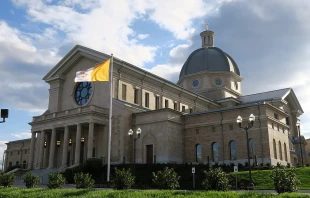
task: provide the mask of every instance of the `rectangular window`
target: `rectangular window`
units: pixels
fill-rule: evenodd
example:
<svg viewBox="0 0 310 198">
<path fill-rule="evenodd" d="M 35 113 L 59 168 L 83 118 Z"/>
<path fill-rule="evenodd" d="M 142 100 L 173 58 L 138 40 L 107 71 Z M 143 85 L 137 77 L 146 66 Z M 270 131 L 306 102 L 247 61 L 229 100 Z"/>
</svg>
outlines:
<svg viewBox="0 0 310 198">
<path fill-rule="evenodd" d="M 13 154 L 13 152 L 11 152 L 11 157 Z"/>
<path fill-rule="evenodd" d="M 278 114 L 274 113 L 274 117 L 275 119 L 279 119 Z"/>
<path fill-rule="evenodd" d="M 159 96 L 156 96 L 155 101 L 155 109 L 159 109 L 159 98 L 160 100 Z"/>
<path fill-rule="evenodd" d="M 279 132 L 280 128 L 279 125 L 277 125 L 277 129 Z"/>
<path fill-rule="evenodd" d="M 134 103 L 137 104 L 138 104 L 138 92 L 139 94 L 138 89 L 134 89 Z"/>
<path fill-rule="evenodd" d="M 216 128 L 214 127 L 212 127 L 212 132 L 215 133 L 216 132 Z"/>
<path fill-rule="evenodd" d="M 21 153 L 18 151 L 17 155 L 19 155 Z"/>
<path fill-rule="evenodd" d="M 286 125 L 290 125 L 289 121 L 289 117 L 286 117 Z"/>
<path fill-rule="evenodd" d="M 233 131 L 233 125 L 229 125 L 230 131 Z"/>
<path fill-rule="evenodd" d="M 272 123 L 272 129 L 274 129 L 274 123 Z"/>
<path fill-rule="evenodd" d="M 185 106 L 182 106 L 182 112 L 185 112 Z"/>
<path fill-rule="evenodd" d="M 127 90 L 127 86 L 124 84 L 122 84 L 122 100 L 126 100 Z"/>
<path fill-rule="evenodd" d="M 149 93 L 145 93 L 145 107 L 149 107 Z"/>
<path fill-rule="evenodd" d="M 165 101 L 165 108 L 169 108 L 169 102 L 166 98 Z"/>
<path fill-rule="evenodd" d="M 193 113 L 193 109 L 191 107 L 190 109 L 190 113 Z"/>
<path fill-rule="evenodd" d="M 25 150 L 25 154 L 27 154 L 27 150 Z"/>
<path fill-rule="evenodd" d="M 199 134 L 199 129 L 196 129 L 196 134 Z"/>
<path fill-rule="evenodd" d="M 174 110 L 178 110 L 177 107 L 178 106 L 176 102 L 174 104 Z"/>
<path fill-rule="evenodd" d="M 285 133 L 285 128 L 284 127 L 282 128 L 284 135 Z"/>
</svg>

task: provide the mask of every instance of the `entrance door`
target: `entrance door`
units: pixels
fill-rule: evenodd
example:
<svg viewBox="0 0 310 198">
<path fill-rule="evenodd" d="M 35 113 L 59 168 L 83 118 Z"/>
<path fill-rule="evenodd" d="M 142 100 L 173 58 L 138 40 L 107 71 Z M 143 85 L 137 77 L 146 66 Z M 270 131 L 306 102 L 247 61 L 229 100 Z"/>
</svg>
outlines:
<svg viewBox="0 0 310 198">
<path fill-rule="evenodd" d="M 147 163 L 148 164 L 153 164 L 153 145 L 146 145 L 146 151 L 147 157 L 146 155 Z"/>
</svg>

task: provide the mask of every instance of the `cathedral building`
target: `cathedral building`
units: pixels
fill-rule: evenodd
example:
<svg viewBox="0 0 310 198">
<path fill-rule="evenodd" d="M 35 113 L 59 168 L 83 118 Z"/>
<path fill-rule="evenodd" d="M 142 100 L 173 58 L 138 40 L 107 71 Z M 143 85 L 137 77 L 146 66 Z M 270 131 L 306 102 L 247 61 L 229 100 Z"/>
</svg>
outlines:
<svg viewBox="0 0 310 198">
<path fill-rule="evenodd" d="M 132 163 L 134 155 L 136 163 L 208 163 L 231 164 L 246 163 L 248 159 L 247 143 L 248 144 L 251 163 L 276 165 L 276 163 L 297 165 L 301 163 L 300 141 L 305 142 L 303 135 L 300 139 L 296 123 L 303 111 L 292 88 L 287 88 L 248 95 L 242 95 L 242 80 L 241 73 L 237 64 L 232 57 L 222 50 L 214 46 L 214 32 L 208 30 L 201 32 L 202 47 L 192 52 L 189 56 L 181 69 L 178 82 L 174 83 L 153 74 L 120 59 L 114 57 L 112 101 L 113 108 L 111 144 L 111 164 Z M 21 163 L 24 168 L 33 169 L 67 168 L 78 165 L 90 158 L 100 158 L 103 163 L 107 163 L 108 150 L 109 100 L 110 95 L 108 82 L 85 82 L 75 83 L 74 79 L 77 71 L 82 71 L 110 58 L 107 54 L 77 45 L 57 64 L 42 78 L 49 86 L 49 103 L 46 111 L 41 115 L 33 117 L 31 123 L 31 139 L 8 142 L 4 156 L 5 160 L 5 168 Z M 239 115 L 243 118 L 242 126 L 250 126 L 249 117 L 252 113 L 255 117 L 254 125 L 248 131 L 248 140 L 245 130 L 238 125 L 236 121 Z M 135 151 L 133 146 L 134 142 L 127 133 L 131 128 L 134 134 L 141 129 L 139 137 L 135 142 Z M 252 76 L 243 76 L 247 79 Z"/>
</svg>

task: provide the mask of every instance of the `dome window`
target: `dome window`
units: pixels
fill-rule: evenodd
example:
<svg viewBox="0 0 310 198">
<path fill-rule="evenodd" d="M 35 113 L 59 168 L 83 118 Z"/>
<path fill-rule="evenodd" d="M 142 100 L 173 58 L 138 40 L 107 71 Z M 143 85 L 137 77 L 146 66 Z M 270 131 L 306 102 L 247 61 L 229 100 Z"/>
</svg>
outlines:
<svg viewBox="0 0 310 198">
<path fill-rule="evenodd" d="M 199 81 L 198 80 L 194 80 L 192 83 L 193 88 L 194 87 L 198 87 L 199 85 Z"/>
<path fill-rule="evenodd" d="M 220 86 L 222 85 L 222 80 L 220 78 L 216 78 L 215 81 L 215 85 Z"/>
</svg>

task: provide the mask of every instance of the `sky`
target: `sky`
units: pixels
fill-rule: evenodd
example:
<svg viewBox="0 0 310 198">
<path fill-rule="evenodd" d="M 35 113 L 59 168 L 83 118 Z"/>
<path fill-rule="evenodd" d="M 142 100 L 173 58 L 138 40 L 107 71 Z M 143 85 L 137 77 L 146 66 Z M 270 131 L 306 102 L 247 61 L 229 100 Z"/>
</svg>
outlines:
<svg viewBox="0 0 310 198">
<path fill-rule="evenodd" d="M 205 24 L 209 23 L 209 29 L 215 32 L 214 44 L 233 57 L 239 67 L 243 79 L 242 90 L 244 95 L 290 87 L 293 89 L 304 111 L 301 117 L 301 132 L 306 138 L 310 138 L 310 90 L 309 86 L 310 62 L 310 0 L 304 0 L 164 0 L 64 0 L 60 1 L 52 0 L 1 0 L 0 8 L 0 108 L 10 108 L 9 117 L 5 123 L 0 124 L 0 168 L 5 142 L 19 139 L 30 138 L 30 127 L 28 123 L 32 121 L 32 116 L 41 115 L 48 107 L 48 84 L 42 80 L 43 76 L 54 66 L 77 44 L 85 46 L 114 56 L 176 83 L 181 69 L 190 53 L 201 46 L 199 33 L 205 30 Z"/>
</svg>

